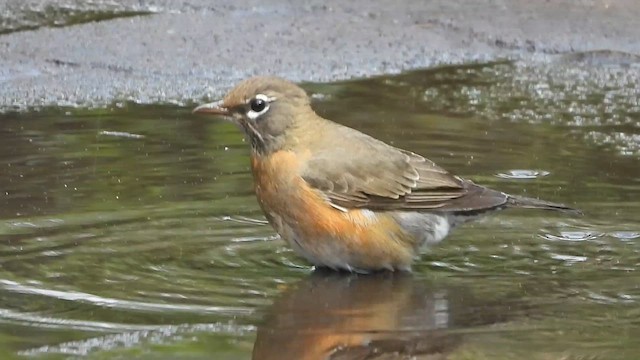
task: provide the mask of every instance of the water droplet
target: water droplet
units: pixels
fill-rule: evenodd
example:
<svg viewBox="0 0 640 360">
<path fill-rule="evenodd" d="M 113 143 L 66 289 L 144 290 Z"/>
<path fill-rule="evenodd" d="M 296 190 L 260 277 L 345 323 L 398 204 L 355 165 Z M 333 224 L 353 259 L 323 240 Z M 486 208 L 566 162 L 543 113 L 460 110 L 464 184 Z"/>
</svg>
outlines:
<svg viewBox="0 0 640 360">
<path fill-rule="evenodd" d="M 504 173 L 499 173 L 495 175 L 500 178 L 509 179 L 533 179 L 542 177 L 546 176 L 550 174 L 550 172 L 542 170 L 514 169 L 516 170 L 510 170 Z"/>
</svg>

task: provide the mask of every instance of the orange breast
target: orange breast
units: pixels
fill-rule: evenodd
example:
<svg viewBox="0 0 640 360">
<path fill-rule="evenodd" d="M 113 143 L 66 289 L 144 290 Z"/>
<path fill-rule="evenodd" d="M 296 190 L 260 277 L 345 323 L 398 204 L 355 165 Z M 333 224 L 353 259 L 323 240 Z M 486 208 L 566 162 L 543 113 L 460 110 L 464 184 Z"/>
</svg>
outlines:
<svg viewBox="0 0 640 360">
<path fill-rule="evenodd" d="M 252 157 L 252 166 L 255 182 L 255 189 L 258 200 L 267 217 L 281 237 L 315 264 L 333 267 L 358 268 L 392 268 L 407 267 L 414 255 L 413 242 L 389 213 L 373 213 L 368 210 L 353 209 L 346 212 L 333 208 L 319 190 L 312 188 L 299 175 L 304 157 L 289 151 L 279 151 L 267 157 Z"/>
</svg>

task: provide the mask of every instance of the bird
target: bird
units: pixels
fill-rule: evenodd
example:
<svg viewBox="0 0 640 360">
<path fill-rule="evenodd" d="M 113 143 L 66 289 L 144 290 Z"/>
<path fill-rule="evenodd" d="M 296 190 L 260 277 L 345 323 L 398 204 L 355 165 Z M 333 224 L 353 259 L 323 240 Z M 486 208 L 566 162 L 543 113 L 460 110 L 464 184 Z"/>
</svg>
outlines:
<svg viewBox="0 0 640 360">
<path fill-rule="evenodd" d="M 506 193 L 488 188 L 452 174 L 421 155 L 395 147 L 357 130 L 321 117 L 313 110 L 309 96 L 301 87 L 283 78 L 272 76 L 256 76 L 241 81 L 221 100 L 201 105 L 192 110 L 196 114 L 222 116 L 239 126 L 251 147 L 250 159 L 256 197 L 265 217 L 282 239 L 298 254 L 315 266 L 341 271 L 364 273 L 379 271 L 411 271 L 411 266 L 423 248 L 441 242 L 453 228 L 486 213 L 507 208 L 532 208 L 577 213 L 581 211 L 561 204 Z"/>
</svg>

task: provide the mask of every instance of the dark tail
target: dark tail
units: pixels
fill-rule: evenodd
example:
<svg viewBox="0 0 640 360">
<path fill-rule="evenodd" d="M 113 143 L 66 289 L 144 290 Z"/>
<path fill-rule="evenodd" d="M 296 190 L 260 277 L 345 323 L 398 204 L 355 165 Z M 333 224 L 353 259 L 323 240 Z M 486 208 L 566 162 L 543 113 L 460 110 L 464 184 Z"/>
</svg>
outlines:
<svg viewBox="0 0 640 360">
<path fill-rule="evenodd" d="M 527 208 L 549 210 L 560 211 L 571 214 L 576 215 L 583 215 L 582 211 L 560 204 L 532 198 L 510 195 L 507 201 L 507 206 L 512 207 Z"/>
</svg>

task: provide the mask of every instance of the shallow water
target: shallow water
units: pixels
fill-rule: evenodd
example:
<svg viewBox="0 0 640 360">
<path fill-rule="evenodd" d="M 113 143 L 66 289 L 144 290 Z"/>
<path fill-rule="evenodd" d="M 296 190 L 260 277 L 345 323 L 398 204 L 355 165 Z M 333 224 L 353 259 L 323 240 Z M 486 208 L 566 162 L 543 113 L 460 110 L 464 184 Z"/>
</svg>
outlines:
<svg viewBox="0 0 640 360">
<path fill-rule="evenodd" d="M 640 202 L 640 136 L 637 80 L 627 74 L 638 70 L 612 67 L 610 77 L 588 82 L 590 68 L 577 65 L 496 63 L 463 67 L 449 67 L 367 80 L 332 84 L 305 84 L 319 113 L 401 147 L 426 155 L 452 172 L 506 192 L 536 196 L 581 208 L 586 216 L 572 217 L 541 211 L 504 211 L 460 228 L 418 260 L 412 274 L 344 275 L 314 271 L 282 243 L 264 221 L 253 195 L 247 148 L 239 131 L 229 123 L 190 115 L 190 108 L 120 104 L 103 110 L 47 109 L 0 117 L 0 356 L 120 358 L 184 358 L 257 359 L 388 359 L 392 358 L 503 359 L 635 359 L 639 357 L 640 315 Z"/>
</svg>

